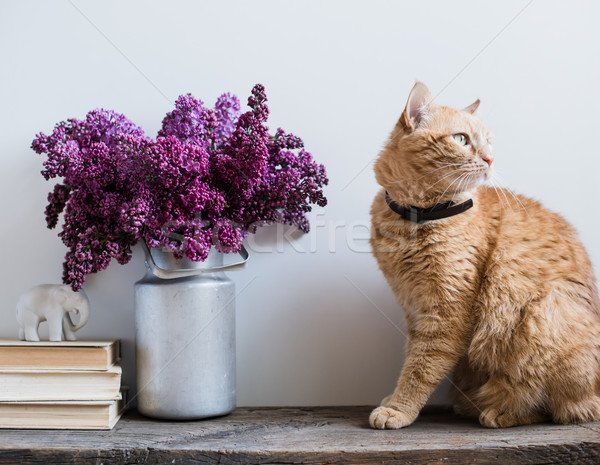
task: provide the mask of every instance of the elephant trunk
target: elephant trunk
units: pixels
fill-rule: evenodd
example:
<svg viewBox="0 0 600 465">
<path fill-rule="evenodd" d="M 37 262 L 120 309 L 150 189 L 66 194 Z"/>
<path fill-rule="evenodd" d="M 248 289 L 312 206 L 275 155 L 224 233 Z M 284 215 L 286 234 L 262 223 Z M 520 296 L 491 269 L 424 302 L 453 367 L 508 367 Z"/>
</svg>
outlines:
<svg viewBox="0 0 600 465">
<path fill-rule="evenodd" d="M 77 310 L 80 316 L 79 322 L 75 325 L 72 320 L 71 316 L 69 315 L 71 326 L 71 330 L 75 331 L 83 327 L 87 322 L 89 318 L 89 302 L 83 291 L 80 291 L 81 303 L 77 306 Z"/>
</svg>

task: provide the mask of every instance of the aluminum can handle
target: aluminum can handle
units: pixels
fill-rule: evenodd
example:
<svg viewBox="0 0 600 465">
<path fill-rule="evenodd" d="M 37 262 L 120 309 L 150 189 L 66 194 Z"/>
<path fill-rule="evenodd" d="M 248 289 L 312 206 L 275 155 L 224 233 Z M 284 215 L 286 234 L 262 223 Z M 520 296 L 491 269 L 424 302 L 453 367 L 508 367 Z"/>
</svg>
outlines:
<svg viewBox="0 0 600 465">
<path fill-rule="evenodd" d="M 157 277 L 163 279 L 173 279 L 201 275 L 199 274 L 206 273 L 224 271 L 231 271 L 243 269 L 248 259 L 249 255 L 243 244 L 239 252 L 242 259 L 230 264 L 226 264 L 204 269 L 183 269 L 171 270 L 159 267 L 155 261 L 151 251 L 144 242 L 143 245 L 146 257 L 146 263 L 151 272 Z"/>
</svg>

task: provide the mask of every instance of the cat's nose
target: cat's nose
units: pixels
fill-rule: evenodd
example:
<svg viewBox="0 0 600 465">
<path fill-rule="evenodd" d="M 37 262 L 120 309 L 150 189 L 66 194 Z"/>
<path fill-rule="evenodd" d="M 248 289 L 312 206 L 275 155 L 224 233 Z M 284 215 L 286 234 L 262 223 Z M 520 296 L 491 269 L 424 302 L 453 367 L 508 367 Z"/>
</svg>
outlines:
<svg viewBox="0 0 600 465">
<path fill-rule="evenodd" d="M 490 155 L 486 155 L 482 154 L 480 156 L 484 162 L 485 162 L 489 165 L 487 166 L 491 166 L 494 160 L 494 157 Z"/>
</svg>

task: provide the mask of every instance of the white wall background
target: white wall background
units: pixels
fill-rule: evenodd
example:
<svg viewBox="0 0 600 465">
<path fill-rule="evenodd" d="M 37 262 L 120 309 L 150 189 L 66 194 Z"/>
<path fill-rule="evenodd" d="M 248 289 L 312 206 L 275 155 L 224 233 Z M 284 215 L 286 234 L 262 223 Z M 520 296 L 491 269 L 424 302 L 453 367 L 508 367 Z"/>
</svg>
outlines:
<svg viewBox="0 0 600 465">
<path fill-rule="evenodd" d="M 327 167 L 331 182 L 326 191 L 330 205 L 315 212 L 312 234 L 275 246 L 277 227 L 260 231 L 256 243 L 273 248 L 273 253 L 254 253 L 246 270 L 230 274 L 241 292 L 237 300 L 238 400 L 239 405 L 307 405 L 374 404 L 393 388 L 403 359 L 402 315 L 366 245 L 369 204 L 377 189 L 371 164 L 400 113 L 416 77 L 426 82 L 442 104 L 464 106 L 481 97 L 481 115 L 495 133 L 497 167 L 504 183 L 560 212 L 575 224 L 599 271 L 598 211 L 600 154 L 598 149 L 600 60 L 600 4 L 590 1 L 421 2 L 363 1 L 237 1 L 233 2 L 11 1 L 0 2 L 0 239 L 2 258 L 0 269 L 0 337 L 15 337 L 18 331 L 13 309 L 20 293 L 34 284 L 59 281 L 65 249 L 54 231 L 46 230 L 43 211 L 51 184 L 40 177 L 41 159 L 28 147 L 37 131 L 50 132 L 55 123 L 68 117 L 82 118 L 88 110 L 101 106 L 123 112 L 153 136 L 178 95 L 189 91 L 211 105 L 220 93 L 231 90 L 244 101 L 256 81 L 265 84 L 270 102 L 272 128 L 282 127 L 303 137 L 308 149 Z M 85 288 L 93 303 L 92 318 L 79 337 L 120 337 L 124 345 L 125 383 L 134 385 L 134 322 L 132 285 L 145 272 L 140 249 L 125 268 L 113 263 L 107 271 L 89 278 Z M 447 402 L 445 384 L 434 395 L 433 402 Z"/>
</svg>

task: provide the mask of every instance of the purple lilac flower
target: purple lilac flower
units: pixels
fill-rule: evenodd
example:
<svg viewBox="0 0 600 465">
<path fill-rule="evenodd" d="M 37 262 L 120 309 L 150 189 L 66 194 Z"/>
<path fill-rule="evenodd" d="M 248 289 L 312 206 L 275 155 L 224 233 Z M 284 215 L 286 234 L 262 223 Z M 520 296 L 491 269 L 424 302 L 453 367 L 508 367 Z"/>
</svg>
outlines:
<svg viewBox="0 0 600 465">
<path fill-rule="evenodd" d="M 309 224 L 306 215 L 311 209 L 311 202 L 320 206 L 326 206 L 326 201 L 321 188 L 328 183 L 324 166 L 314 163 L 310 154 L 303 149 L 303 143 L 301 139 L 280 129 L 271 137 L 265 124 L 269 114 L 263 85 L 256 85 L 248 101 L 248 105 L 251 109 L 239 118 L 236 129 L 229 141 L 213 158 L 213 182 L 225 192 L 228 208 L 223 215 L 241 225 L 242 229 L 252 233 L 256 231 L 256 226 L 278 222 L 296 226 L 305 232 L 309 232 Z"/>
<path fill-rule="evenodd" d="M 183 142 L 196 144 L 204 148 L 210 146 L 210 132 L 216 127 L 217 123 L 216 117 L 214 113 L 204 107 L 202 101 L 189 94 L 179 96 L 175 104 L 175 109 L 167 114 L 163 120 L 161 129 L 158 134 L 158 137 L 175 136 Z"/>
<path fill-rule="evenodd" d="M 118 149 L 118 140 L 123 136 L 144 139 L 143 131 L 124 116 L 111 111 L 99 109 L 88 113 L 85 120 L 70 119 L 57 125 L 51 135 L 38 134 L 31 145 L 35 152 L 47 154 L 42 175 L 47 179 L 61 177 L 63 182 L 55 185 L 53 192 L 49 194 L 46 218 L 49 229 L 57 226 L 59 215 L 64 211 L 64 224 L 59 236 L 69 249 L 65 259 L 63 281 L 71 285 L 76 290 L 80 289 L 86 275 L 104 269 L 113 257 L 124 264 L 131 258 L 131 247 L 137 238 L 124 230 L 120 223 L 120 211 L 123 204 L 131 201 L 136 195 L 136 186 L 129 182 L 129 159 Z"/>
<path fill-rule="evenodd" d="M 148 142 L 144 147 L 139 147 L 135 164 L 136 172 L 143 173 L 142 185 L 139 190 L 149 206 L 145 213 L 146 217 L 141 235 L 149 246 L 163 246 L 173 251 L 177 257 L 187 256 L 194 260 L 205 260 L 211 246 L 209 224 L 202 221 L 203 212 L 210 211 L 215 216 L 219 215 L 224 205 L 221 192 L 211 187 L 207 181 L 209 172 L 209 154 L 204 148 L 196 144 L 183 142 L 173 136 L 158 137 L 155 141 Z M 195 231 L 203 228 L 207 231 Z"/>
<path fill-rule="evenodd" d="M 219 252 L 232 253 L 240 251 L 244 239 L 260 225 L 278 222 L 294 225 L 306 232 L 310 229 L 306 215 L 312 204 L 327 205 L 322 189 L 328 182 L 324 167 L 315 163 L 299 138 L 280 129 L 271 135 L 266 124 L 269 113 L 264 87 L 256 84 L 248 100 L 249 110 L 241 115 L 238 98 L 226 93 L 217 100 L 214 110 L 205 108 L 202 102 L 189 94 L 178 97 L 174 109 L 165 116 L 158 137 L 154 140 L 146 137 L 142 130 L 122 115 L 106 110 L 92 110 L 83 121 L 70 119 L 57 125 L 51 135 L 38 134 L 31 145 L 35 152 L 46 155 L 42 174 L 46 179 L 64 178 L 48 196 L 46 219 L 49 229 L 57 226 L 60 214 L 64 213 L 64 222 L 59 235 L 68 248 L 63 267 L 63 281 L 80 290 L 87 274 L 105 269 L 113 257 L 122 265 L 130 260 L 132 247 L 141 239 L 150 247 L 162 247 L 172 251 L 177 258 L 186 257 L 198 261 L 204 261 L 213 245 Z"/>
<path fill-rule="evenodd" d="M 229 138 L 234 130 L 240 113 L 240 103 L 236 96 L 225 93 L 218 98 L 214 110 L 205 108 L 203 102 L 190 94 L 182 95 L 177 99 L 174 110 L 168 113 L 163 120 L 161 129 L 158 134 L 159 138 L 171 135 L 175 136 L 183 142 L 196 144 L 204 148 L 217 148 Z"/>
<path fill-rule="evenodd" d="M 218 98 L 215 105 L 215 112 L 218 124 L 216 131 L 217 140 L 221 142 L 226 141 L 232 134 L 235 129 L 237 121 L 240 115 L 240 103 L 237 97 L 228 93 L 225 93 Z"/>
<path fill-rule="evenodd" d="M 216 221 L 213 227 L 214 238 L 213 239 L 215 247 L 219 252 L 226 253 L 238 252 L 241 248 L 243 241 L 248 234 L 248 232 L 240 227 L 235 225 L 230 221 L 226 219 L 221 219 Z"/>
</svg>

